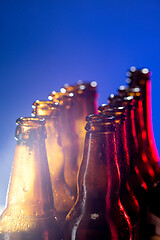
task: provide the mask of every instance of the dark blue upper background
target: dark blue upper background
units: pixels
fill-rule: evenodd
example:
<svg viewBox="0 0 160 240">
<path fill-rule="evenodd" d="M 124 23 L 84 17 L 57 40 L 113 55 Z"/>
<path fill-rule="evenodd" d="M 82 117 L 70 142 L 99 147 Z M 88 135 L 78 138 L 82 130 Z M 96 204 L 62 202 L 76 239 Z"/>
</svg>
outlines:
<svg viewBox="0 0 160 240">
<path fill-rule="evenodd" d="M 65 82 L 74 83 L 79 79 L 86 80 L 97 80 L 100 95 L 99 104 L 105 103 L 110 93 L 115 93 L 119 85 L 125 84 L 125 74 L 129 67 L 133 65 L 137 67 L 148 67 L 152 72 L 152 105 L 154 132 L 158 149 L 160 152 L 160 140 L 159 136 L 160 128 L 159 120 L 160 116 L 159 103 L 160 83 L 159 85 L 160 72 L 159 68 L 160 62 L 160 0 L 103 0 L 86 0 L 76 1 L 64 0 L 54 1 L 31 0 L 23 1 L 18 0 L 10 1 L 0 0 L 0 79 L 1 83 L 0 100 L 1 113 L 0 124 L 0 204 L 4 204 L 15 146 L 14 134 L 16 125 L 15 124 L 16 119 L 21 116 L 29 116 L 32 110 L 31 106 L 34 101 L 38 99 L 47 99 L 48 94 L 53 90 L 59 90 Z"/>
</svg>

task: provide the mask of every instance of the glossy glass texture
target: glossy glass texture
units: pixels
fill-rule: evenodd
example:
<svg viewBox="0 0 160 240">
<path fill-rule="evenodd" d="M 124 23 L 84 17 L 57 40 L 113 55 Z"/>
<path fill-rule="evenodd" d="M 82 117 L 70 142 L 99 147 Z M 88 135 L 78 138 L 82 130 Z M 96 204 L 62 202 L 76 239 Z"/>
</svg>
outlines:
<svg viewBox="0 0 160 240">
<path fill-rule="evenodd" d="M 37 117 L 44 117 L 46 121 L 46 128 L 47 132 L 46 145 L 48 161 L 51 179 L 53 193 L 54 201 L 55 208 L 57 212 L 65 217 L 66 215 L 73 205 L 75 200 L 73 195 L 71 195 L 70 190 L 64 179 L 64 154 L 60 138 L 60 126 L 59 122 L 60 114 L 60 106 L 58 101 L 52 102 L 54 101 L 41 101 L 37 100 L 39 101 L 34 102 L 32 106 L 33 110 L 31 114 Z"/>
<path fill-rule="evenodd" d="M 147 138 L 147 134 L 145 126 L 144 116 L 143 111 L 142 94 L 139 87 L 132 88 L 127 87 L 129 88 L 125 88 L 125 90 L 120 90 L 119 88 L 119 95 L 123 96 L 121 97 L 129 96 L 133 96 L 135 101 L 135 106 L 134 110 L 135 114 L 135 126 L 138 143 L 140 152 L 143 160 L 146 165 L 148 165 L 148 169 L 150 169 L 150 174 L 151 174 L 155 177 L 151 180 L 153 181 L 147 186 L 151 187 L 156 180 L 159 174 L 159 169 L 158 162 L 154 161 L 153 156 L 152 158 L 151 154 L 148 154 L 147 147 L 148 149 Z M 153 174 L 152 172 L 154 172 L 154 176 Z"/>
<path fill-rule="evenodd" d="M 159 165 L 160 167 L 160 160 L 159 156 L 154 137 L 154 135 L 152 123 L 152 118 L 151 97 L 151 72 L 147 69 L 146 68 L 142 69 L 136 69 L 135 67 L 134 72 L 131 68 L 128 74 L 128 79 L 129 87 L 133 89 L 134 87 L 134 89 L 138 87 L 140 88 L 141 98 L 141 103 L 139 103 L 139 111 L 141 112 L 143 119 L 144 122 L 142 140 L 143 144 L 145 147 L 145 151 L 147 156 L 153 167 L 155 172 L 156 172 L 156 177 L 159 178 L 159 174 L 160 170 Z"/>
<path fill-rule="evenodd" d="M 69 240 L 74 239 L 78 240 L 117 239 L 131 239 L 131 227 L 129 218 L 124 210 L 119 198 L 120 176 L 117 160 L 115 140 L 114 116 L 91 115 L 87 117 L 85 145 L 83 158 L 79 173 L 78 182 L 78 196 L 75 204 L 69 213 L 66 218 L 66 226 L 64 239 Z"/>
<path fill-rule="evenodd" d="M 132 226 L 132 232 L 135 237 L 138 231 L 139 210 L 139 205 L 137 200 L 130 186 L 129 182 L 130 166 L 129 167 L 130 162 L 128 150 L 127 145 L 126 121 L 126 114 L 125 107 L 121 106 L 122 107 L 116 107 L 112 108 L 108 105 L 104 104 L 98 108 L 101 114 L 114 115 L 115 119 L 115 130 L 116 140 L 117 158 L 120 171 L 121 182 L 120 185 L 120 199 L 127 213 L 130 218 Z"/>
<path fill-rule="evenodd" d="M 74 94 L 74 99 L 75 99 L 73 107 L 73 109 L 75 116 L 75 124 L 77 135 L 78 133 L 79 150 L 77 162 L 79 169 L 82 159 L 83 152 L 84 148 L 85 132 L 85 120 L 87 115 L 97 113 L 97 109 L 98 105 L 97 100 L 98 95 L 97 92 L 97 83 L 94 81 L 88 83 L 81 81 L 80 81 L 75 85 L 70 85 L 64 84 L 64 88 L 68 93 L 73 94 Z"/>
<path fill-rule="evenodd" d="M 76 198 L 77 190 L 77 177 L 78 167 L 77 162 L 79 147 L 78 142 L 78 138 L 75 125 L 75 117 L 73 107 L 75 99 L 73 94 L 58 92 L 51 92 L 53 93 L 49 96 L 52 97 L 52 101 L 58 101 L 59 103 L 60 108 L 59 117 L 59 130 L 60 140 L 62 147 L 64 155 L 64 177 L 66 182 L 70 189 L 72 196 L 73 194 Z"/>
<path fill-rule="evenodd" d="M 112 105 L 114 105 L 125 106 L 126 110 L 126 117 L 127 115 L 126 122 L 127 129 L 126 133 L 127 133 L 128 150 L 130 161 L 130 169 L 129 182 L 130 186 L 134 193 L 138 201 L 140 208 L 140 213 L 139 230 L 138 239 L 145 239 L 147 235 L 147 217 L 146 212 L 147 214 L 148 198 L 148 188 L 150 188 L 153 183 L 154 179 L 154 178 L 151 177 L 149 169 L 142 160 L 139 148 L 136 130 L 135 123 L 135 100 L 133 96 L 125 97 L 120 97 L 116 96 L 115 101 L 115 103 L 112 96 Z"/>
<path fill-rule="evenodd" d="M 137 115 L 136 113 L 137 107 L 137 103 L 136 99 L 132 96 L 125 96 L 121 97 L 121 96 L 116 95 L 109 98 L 110 103 L 108 104 L 115 106 L 118 102 L 123 104 L 127 106 L 128 112 L 127 118 L 129 129 L 127 130 L 131 132 L 130 137 L 128 137 L 128 141 L 132 141 L 133 143 L 134 144 L 129 144 L 128 147 L 130 149 L 129 152 L 131 152 L 131 157 L 135 162 L 136 160 L 136 165 L 141 173 L 143 178 L 145 181 L 148 187 L 152 186 L 155 180 L 155 173 L 150 162 L 149 161 L 145 152 L 144 149 L 141 149 L 141 143 L 139 142 L 138 135 L 138 130 L 136 129 L 142 128 L 138 120 L 137 122 L 137 118 L 143 120 L 138 113 Z M 141 123 L 143 123 L 142 120 Z"/>
<path fill-rule="evenodd" d="M 55 211 L 50 177 L 46 152 L 45 144 L 46 132 L 44 119 L 30 118 L 19 118 L 17 122 L 16 134 L 15 135 L 17 142 L 10 180 L 7 198 L 7 206 L 0 218 L 0 239 L 3 240 L 7 239 L 18 240 L 30 239 L 51 240 L 61 239 L 61 232 L 58 223 L 58 219 Z"/>
</svg>

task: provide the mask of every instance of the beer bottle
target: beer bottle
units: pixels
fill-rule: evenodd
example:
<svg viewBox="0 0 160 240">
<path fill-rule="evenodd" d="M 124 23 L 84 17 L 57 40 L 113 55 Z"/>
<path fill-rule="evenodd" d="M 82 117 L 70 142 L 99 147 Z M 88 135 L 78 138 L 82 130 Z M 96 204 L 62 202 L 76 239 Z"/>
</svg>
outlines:
<svg viewBox="0 0 160 240">
<path fill-rule="evenodd" d="M 63 90 L 65 89 L 68 93 L 73 93 L 75 101 L 74 102 L 73 109 L 75 116 L 75 124 L 77 135 L 78 133 L 79 151 L 77 161 L 78 167 L 79 169 L 82 159 L 84 147 L 85 133 L 85 120 L 86 116 L 92 114 L 97 113 L 97 96 L 98 98 L 97 89 L 97 82 L 93 81 L 89 83 L 83 83 L 83 81 L 77 81 L 79 82 L 75 85 L 69 85 L 65 84 Z"/>
<path fill-rule="evenodd" d="M 58 101 L 60 106 L 59 119 L 59 123 L 60 129 L 59 131 L 60 135 L 60 139 L 64 155 L 64 177 L 67 184 L 68 185 L 72 195 L 76 197 L 77 191 L 77 176 L 78 168 L 77 164 L 78 150 L 78 138 L 75 127 L 74 112 L 73 113 L 74 96 L 73 94 L 57 92 L 52 92 L 50 95 L 50 100 L 52 97 L 52 101 Z"/>
<path fill-rule="evenodd" d="M 45 146 L 46 131 L 44 119 L 30 118 L 20 118 L 16 121 L 17 125 L 15 136 L 17 141 L 11 175 L 7 199 L 7 206 L 0 218 L 0 239 L 3 240 L 7 239 L 18 240 L 31 239 L 50 240 L 61 239 L 61 233 L 58 224 L 58 219 L 54 207 L 53 195 L 52 190 Z"/>
<path fill-rule="evenodd" d="M 127 143 L 126 122 L 126 116 L 125 107 L 123 106 L 119 107 L 117 106 L 113 108 L 112 108 L 107 105 L 103 104 L 98 108 L 101 113 L 104 114 L 110 114 L 114 115 L 115 119 L 115 130 L 116 140 L 117 158 L 120 171 L 121 182 L 120 187 L 120 199 L 127 213 L 130 218 L 132 226 L 132 233 L 133 239 L 138 239 L 136 238 L 138 230 L 139 212 L 139 205 L 137 200 L 133 192 L 130 187 L 128 179 L 129 179 L 129 167 L 130 162 L 129 155 L 127 147 Z"/>
<path fill-rule="evenodd" d="M 136 164 L 138 168 L 142 175 L 142 176 L 146 183 L 148 187 L 152 186 L 152 185 L 155 180 L 155 174 L 151 165 L 145 153 L 145 151 L 141 151 L 141 148 L 138 139 L 137 134 L 136 127 L 140 127 L 137 123 L 136 125 L 135 115 L 136 101 L 133 96 L 126 96 L 122 97 L 118 96 L 114 96 L 114 98 L 112 94 L 112 100 L 110 96 L 110 105 L 111 103 L 114 105 L 118 102 L 116 101 L 123 102 L 123 104 L 128 105 L 127 110 L 128 108 L 128 120 L 131 119 L 132 134 L 130 136 L 130 140 L 132 137 L 134 141 L 134 145 L 129 145 L 128 147 L 132 153 L 132 155 L 131 153 L 133 159 L 136 159 Z M 130 103 L 130 104 L 127 103 L 131 102 Z"/>
<path fill-rule="evenodd" d="M 33 110 L 32 112 L 32 116 L 40 117 L 44 117 L 46 121 L 46 128 L 47 132 L 46 147 L 49 167 L 51 179 L 53 194 L 54 200 L 54 204 L 55 208 L 59 215 L 61 215 L 62 219 L 63 219 L 74 204 L 74 196 L 71 195 L 69 188 L 65 181 L 64 176 L 64 156 L 63 151 L 60 140 L 60 129 L 59 122 L 60 106 L 58 101 L 52 102 L 54 101 L 42 101 L 36 100 L 38 101 L 34 102 L 32 106 Z"/>
<path fill-rule="evenodd" d="M 128 82 L 129 86 L 131 89 L 139 87 L 140 88 L 141 98 L 142 103 L 141 104 L 141 109 L 140 109 L 143 115 L 144 126 L 143 133 L 143 145 L 145 141 L 145 150 L 146 154 L 154 169 L 156 173 L 158 179 L 160 170 L 159 165 L 159 157 L 154 137 L 152 122 L 152 118 L 151 97 L 151 72 L 146 68 L 141 69 L 137 69 L 133 67 L 131 67 L 129 72 L 128 73 Z"/>
<path fill-rule="evenodd" d="M 91 115 L 86 118 L 87 122 L 85 129 L 87 130 L 86 134 L 83 158 L 79 173 L 78 182 L 78 196 L 75 204 L 69 213 L 66 218 L 65 240 L 94 240 L 101 239 L 99 240 L 114 239 L 131 239 L 131 227 L 129 217 L 125 212 L 119 198 L 119 192 L 120 178 L 116 152 L 115 137 L 114 117 L 106 115 Z"/>
<path fill-rule="evenodd" d="M 115 102 L 119 103 L 119 107 L 121 105 L 125 106 L 127 114 L 126 122 L 127 130 L 127 134 L 128 150 L 130 161 L 130 176 L 129 181 L 131 188 L 133 191 L 138 201 L 140 208 L 140 212 L 139 231 L 138 236 L 139 234 L 139 239 L 146 239 L 147 233 L 147 220 L 146 222 L 147 217 L 148 197 L 148 190 L 151 186 L 153 183 L 154 177 L 153 179 L 152 173 L 150 169 L 142 159 L 139 149 L 136 131 L 135 124 L 135 110 L 134 112 L 135 104 L 135 100 L 133 96 L 121 97 L 116 96 L 115 101 Z M 115 99 L 112 95 L 112 100 Z M 114 101 L 111 103 L 115 105 Z M 116 101 L 116 98 L 120 100 Z M 137 180 L 141 180 L 138 183 Z"/>
</svg>

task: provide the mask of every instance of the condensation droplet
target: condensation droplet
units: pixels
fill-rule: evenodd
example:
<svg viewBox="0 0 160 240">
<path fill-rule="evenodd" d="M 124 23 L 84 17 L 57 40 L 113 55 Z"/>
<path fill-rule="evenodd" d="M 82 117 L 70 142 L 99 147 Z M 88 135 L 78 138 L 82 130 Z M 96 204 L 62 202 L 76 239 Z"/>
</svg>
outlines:
<svg viewBox="0 0 160 240">
<path fill-rule="evenodd" d="M 24 187 L 23 190 L 25 192 L 29 191 L 28 190 L 28 187 Z"/>
</svg>

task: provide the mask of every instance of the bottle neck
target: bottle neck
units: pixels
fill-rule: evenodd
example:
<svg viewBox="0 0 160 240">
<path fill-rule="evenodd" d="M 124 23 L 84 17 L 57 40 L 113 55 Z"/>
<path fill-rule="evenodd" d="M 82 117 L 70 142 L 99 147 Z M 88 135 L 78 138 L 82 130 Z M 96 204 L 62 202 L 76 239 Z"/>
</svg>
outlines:
<svg viewBox="0 0 160 240">
<path fill-rule="evenodd" d="M 126 109 L 126 129 L 127 141 L 127 145 L 129 156 L 131 169 L 132 168 L 135 166 L 136 162 L 136 154 L 138 151 L 138 143 L 136 131 L 135 124 L 135 117 L 134 108 L 128 107 Z"/>
<path fill-rule="evenodd" d="M 99 107 L 99 111 L 103 114 L 113 115 L 115 118 L 115 129 L 116 139 L 117 157 L 121 175 L 121 180 L 122 182 L 122 178 L 125 182 L 127 171 L 128 173 L 129 159 L 127 147 L 126 128 L 126 121 L 125 123 L 126 118 L 125 109 L 123 106 L 119 107 L 117 106 L 112 108 L 107 105 L 103 105 Z"/>
<path fill-rule="evenodd" d="M 101 202 L 101 206 L 102 205 L 109 209 L 115 204 L 117 203 L 119 196 L 119 190 L 120 178 L 115 145 L 115 131 L 105 131 L 99 128 L 93 123 L 88 122 L 86 126 L 87 131 L 85 141 L 84 153 L 82 162 L 79 174 L 78 183 L 79 181 L 79 198 L 82 196 L 86 203 L 86 211 L 93 211 L 95 205 L 97 209 L 97 202 Z M 100 124 L 97 123 L 97 125 L 102 125 Z"/>
<path fill-rule="evenodd" d="M 126 179 L 127 174 L 129 170 L 129 157 L 127 145 L 127 139 L 126 124 L 126 120 L 122 120 L 118 122 L 117 120 L 116 125 L 116 139 L 117 153 L 117 157 L 120 170 L 121 176 L 121 181 L 125 181 Z"/>
<path fill-rule="evenodd" d="M 147 144 L 148 144 L 147 148 L 151 154 L 153 159 L 156 159 L 153 161 L 158 162 L 158 161 L 159 158 L 154 137 L 152 122 L 152 116 L 151 97 L 151 82 L 150 75 L 151 75 L 148 69 L 143 69 L 139 70 L 134 71 L 136 72 L 132 72 L 130 73 L 130 77 L 129 86 L 132 88 L 139 86 L 142 97 L 142 105 L 143 115 L 144 127 L 146 132 L 146 136 Z"/>
<path fill-rule="evenodd" d="M 142 98 L 142 104 L 143 112 L 144 126 L 146 130 L 146 133 L 147 143 L 151 149 L 153 159 L 154 158 L 157 162 L 159 158 L 159 157 L 155 141 L 153 129 L 152 120 L 152 111 L 151 94 L 151 80 L 149 79 L 141 86 Z"/>
<path fill-rule="evenodd" d="M 150 134 L 150 128 L 152 121 L 152 116 L 151 99 L 151 81 L 152 80 L 148 79 L 142 82 L 144 83 L 140 85 L 141 92 L 142 96 L 143 114 L 144 122 L 146 128 L 149 132 Z"/>
</svg>

